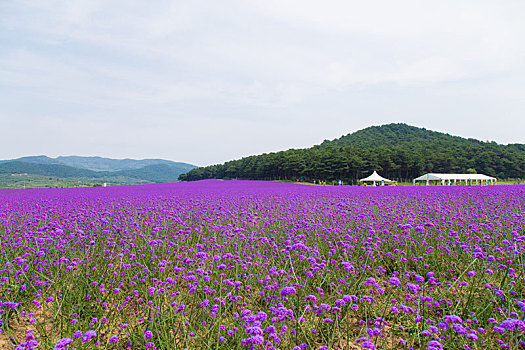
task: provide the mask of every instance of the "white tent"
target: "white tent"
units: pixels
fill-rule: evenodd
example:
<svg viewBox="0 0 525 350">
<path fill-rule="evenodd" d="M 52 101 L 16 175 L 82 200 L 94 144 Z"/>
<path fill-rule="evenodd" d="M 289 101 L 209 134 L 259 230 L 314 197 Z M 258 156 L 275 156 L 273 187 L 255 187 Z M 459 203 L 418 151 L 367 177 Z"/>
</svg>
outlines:
<svg viewBox="0 0 525 350">
<path fill-rule="evenodd" d="M 460 185 L 462 181 L 466 184 L 478 184 L 478 180 L 480 184 L 486 183 L 484 184 L 493 184 L 497 183 L 497 179 L 483 174 L 455 174 L 433 173 L 428 173 L 413 180 L 414 185 L 416 181 L 425 181 L 428 186 L 430 181 L 440 181 L 442 185 L 452 185 L 452 181 L 455 186 L 459 182 Z"/>
<path fill-rule="evenodd" d="M 376 182 L 382 183 L 383 184 L 386 182 L 392 182 L 392 181 L 381 176 L 375 171 L 371 174 L 371 175 L 365 178 L 359 180 L 359 181 L 364 182 L 373 182 L 373 185 L 376 186 Z"/>
</svg>

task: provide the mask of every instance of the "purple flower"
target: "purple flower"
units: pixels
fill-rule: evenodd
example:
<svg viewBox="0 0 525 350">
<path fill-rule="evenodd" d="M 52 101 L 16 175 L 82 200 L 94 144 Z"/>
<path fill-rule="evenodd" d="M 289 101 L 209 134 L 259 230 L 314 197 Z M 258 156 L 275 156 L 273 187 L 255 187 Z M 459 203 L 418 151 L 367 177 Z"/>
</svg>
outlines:
<svg viewBox="0 0 525 350">
<path fill-rule="evenodd" d="M 525 322 L 521 321 L 523 320 L 515 319 L 507 319 L 500 323 L 500 327 L 501 327 L 507 330 L 514 331 L 519 327 L 520 328 L 525 328 Z"/>
<path fill-rule="evenodd" d="M 418 292 L 422 290 L 420 286 L 411 283 L 407 283 L 407 285 L 406 285 L 408 289 L 409 289 L 412 294 L 416 294 Z"/>
<path fill-rule="evenodd" d="M 64 348 L 68 346 L 69 344 L 73 343 L 73 339 L 69 338 L 61 338 L 57 343 L 55 347 L 58 348 Z"/>
<path fill-rule="evenodd" d="M 463 323 L 463 322 L 462 318 L 456 315 L 445 315 L 447 316 L 443 316 L 443 319 L 448 322 L 451 323 Z"/>
<path fill-rule="evenodd" d="M 496 326 L 494 326 L 493 329 L 496 332 L 502 334 L 506 332 L 506 330 L 504 328 Z"/>
<path fill-rule="evenodd" d="M 377 328 L 367 328 L 367 330 L 366 330 L 369 337 L 372 338 L 381 334 L 381 329 Z"/>
<path fill-rule="evenodd" d="M 144 339 L 147 340 L 151 339 L 153 337 L 153 333 L 151 331 L 147 330 L 144 333 Z"/>
<path fill-rule="evenodd" d="M 470 334 L 467 334 L 466 338 L 475 342 L 476 341 L 478 340 L 478 336 L 477 335 L 473 333 L 468 333 Z"/>
<path fill-rule="evenodd" d="M 249 345 L 247 344 L 259 345 L 264 344 L 264 337 L 260 335 L 256 335 L 249 338 L 243 339 L 241 341 L 241 345 Z"/>
<path fill-rule="evenodd" d="M 367 349 L 376 349 L 376 347 L 374 343 L 370 341 L 366 341 L 361 344 L 361 346 L 362 348 Z"/>
<path fill-rule="evenodd" d="M 78 338 L 82 337 L 82 334 L 84 334 L 80 331 L 75 331 L 73 335 L 73 338 Z"/>
<path fill-rule="evenodd" d="M 93 330 L 89 330 L 85 332 L 83 337 L 82 338 L 82 342 L 84 343 L 89 341 L 93 338 L 97 336 L 97 335 L 96 331 Z"/>
<path fill-rule="evenodd" d="M 293 287 L 284 287 L 281 291 L 281 297 L 285 297 L 291 294 L 297 294 L 297 292 L 295 288 Z"/>
<path fill-rule="evenodd" d="M 401 283 L 399 279 L 400 278 L 395 277 L 392 277 L 389 279 L 389 283 L 393 286 L 399 286 Z"/>
<path fill-rule="evenodd" d="M 245 332 L 253 336 L 254 335 L 263 335 L 263 330 L 259 327 L 247 327 Z"/>
<path fill-rule="evenodd" d="M 359 299 L 355 296 L 351 295 L 343 295 L 342 299 L 347 303 L 354 302 L 352 301 L 356 301 Z"/>
<path fill-rule="evenodd" d="M 464 326 L 458 323 L 454 323 L 450 326 L 459 334 L 467 334 L 468 332 Z"/>
<path fill-rule="evenodd" d="M 317 301 L 317 298 L 313 295 L 309 295 L 305 297 L 304 298 L 305 301 L 309 301 L 309 300 L 313 302 L 314 303 L 318 302 Z"/>
<path fill-rule="evenodd" d="M 320 306 L 320 308 L 324 309 L 325 311 L 329 311 L 331 308 L 331 306 L 327 304 L 323 303 L 321 303 Z"/>
<path fill-rule="evenodd" d="M 269 326 L 265 328 L 265 331 L 268 333 L 272 334 L 276 333 L 276 328 L 273 326 Z"/>
<path fill-rule="evenodd" d="M 433 340 L 431 341 L 430 341 L 428 345 L 427 350 L 443 350 L 443 346 L 442 345 L 439 341 Z"/>
<path fill-rule="evenodd" d="M 370 277 L 364 282 L 364 286 L 371 285 L 375 285 L 377 284 L 375 278 L 371 277 Z"/>
</svg>

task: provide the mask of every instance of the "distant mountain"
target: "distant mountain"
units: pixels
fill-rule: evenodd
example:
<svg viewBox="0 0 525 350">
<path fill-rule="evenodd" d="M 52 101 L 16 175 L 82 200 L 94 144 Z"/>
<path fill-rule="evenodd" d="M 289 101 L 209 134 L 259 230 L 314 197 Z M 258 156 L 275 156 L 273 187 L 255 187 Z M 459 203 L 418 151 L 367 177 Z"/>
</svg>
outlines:
<svg viewBox="0 0 525 350">
<path fill-rule="evenodd" d="M 525 178 L 525 145 L 521 144 L 500 145 L 494 142 L 485 142 L 473 139 L 469 139 L 416 127 L 401 123 L 369 127 L 331 141 L 327 140 L 320 144 L 306 149 L 292 149 L 285 151 L 248 157 L 216 165 L 194 169 L 185 174 L 181 175 L 180 179 L 186 181 L 208 178 L 228 178 L 280 180 L 314 179 L 333 180 L 341 179 L 347 182 L 353 182 L 375 170 L 379 171 L 383 176 L 400 181 L 407 181 L 428 172 L 462 173 L 475 171 L 500 178 Z"/>
<path fill-rule="evenodd" d="M 160 163 L 156 164 L 147 165 L 141 168 L 135 169 L 124 170 L 113 172 L 105 172 L 108 176 L 110 175 L 141 180 L 144 180 L 155 183 L 172 182 L 178 181 L 178 177 L 183 173 L 195 168 L 195 166 L 183 163 L 183 166 L 179 165 L 180 163 L 171 164 L 167 163 Z"/>
<path fill-rule="evenodd" d="M 15 161 L 3 161 L 0 165 L 0 173 L 5 174 L 28 174 L 66 178 L 78 177 L 79 178 L 100 178 L 102 174 L 84 169 L 76 168 L 60 164 L 48 163 L 39 163 L 28 161 L 13 160 Z"/>
<path fill-rule="evenodd" d="M 65 165 L 67 164 L 63 164 L 56 159 L 48 157 L 44 155 L 40 155 L 38 156 L 27 156 L 15 159 L 9 160 L 1 160 L 0 162 L 18 161 L 21 162 L 27 163 L 44 164 L 60 164 Z"/>
<path fill-rule="evenodd" d="M 196 167 L 190 164 L 159 159 L 146 159 L 142 160 L 128 159 L 113 159 L 98 157 L 87 157 L 71 156 L 52 158 L 45 156 L 28 156 L 16 159 L 0 161 L 0 174 L 25 174 L 54 177 L 64 179 L 72 179 L 119 183 L 119 184 L 169 182 L 178 181 L 179 175 L 191 170 Z"/>
<path fill-rule="evenodd" d="M 97 171 L 116 171 L 138 169 L 148 166 L 163 164 L 172 167 L 174 166 L 188 171 L 195 167 L 195 166 L 189 164 L 178 162 L 174 162 L 161 159 L 145 159 L 141 160 L 129 159 L 114 159 L 98 157 L 63 156 L 56 157 L 56 160 L 63 164 L 79 168 Z"/>
<path fill-rule="evenodd" d="M 11 161 L 16 161 L 40 164 L 60 164 L 82 169 L 97 171 L 116 171 L 138 169 L 142 168 L 146 166 L 162 164 L 179 167 L 181 169 L 188 171 L 196 167 L 190 164 L 160 159 L 144 159 L 140 160 L 132 159 L 114 159 L 95 156 L 91 157 L 77 156 L 60 156 L 56 158 L 52 158 L 42 155 L 38 156 L 28 156 L 10 160 Z M 6 162 L 5 160 L 0 162 Z"/>
</svg>

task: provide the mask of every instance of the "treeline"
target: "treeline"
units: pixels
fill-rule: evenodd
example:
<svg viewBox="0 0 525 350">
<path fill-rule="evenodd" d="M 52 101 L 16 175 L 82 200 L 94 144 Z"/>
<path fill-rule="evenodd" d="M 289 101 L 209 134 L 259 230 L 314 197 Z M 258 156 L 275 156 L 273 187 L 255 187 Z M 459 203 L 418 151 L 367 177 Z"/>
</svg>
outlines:
<svg viewBox="0 0 525 350">
<path fill-rule="evenodd" d="M 227 179 L 294 180 L 310 181 L 315 180 L 336 180 L 341 179 L 347 183 L 352 183 L 376 170 L 383 176 L 399 181 L 408 181 L 427 172 L 446 173 L 458 173 L 477 172 L 500 178 L 525 178 L 525 144 L 500 145 L 494 142 L 485 142 L 453 136 L 403 124 L 388 124 L 364 129 L 332 141 L 326 141 L 319 145 L 306 149 L 295 149 L 279 152 L 247 157 L 222 164 L 194 169 L 178 178 L 183 181 L 189 181 L 212 178 Z"/>
</svg>

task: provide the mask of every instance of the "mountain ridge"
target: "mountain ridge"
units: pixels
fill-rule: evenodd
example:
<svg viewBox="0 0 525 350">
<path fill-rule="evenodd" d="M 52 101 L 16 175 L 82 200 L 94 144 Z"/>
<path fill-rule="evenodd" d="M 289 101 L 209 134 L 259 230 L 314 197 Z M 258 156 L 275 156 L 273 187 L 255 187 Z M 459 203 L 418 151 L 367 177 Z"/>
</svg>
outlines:
<svg viewBox="0 0 525 350">
<path fill-rule="evenodd" d="M 182 162 L 178 162 L 162 159 L 155 159 L 151 158 L 141 159 L 126 158 L 120 159 L 109 158 L 97 156 L 78 156 L 74 155 L 68 156 L 59 156 L 54 158 L 43 155 L 39 155 L 35 156 L 25 156 L 13 159 L 4 160 L 0 160 L 0 162 L 18 161 L 41 164 L 60 164 L 85 169 L 97 171 L 112 171 L 136 169 L 149 165 L 158 164 L 167 164 L 178 165 L 182 167 L 195 167 L 194 165 Z"/>
<path fill-rule="evenodd" d="M 160 159 L 114 159 L 101 157 L 61 156 L 54 158 L 41 155 L 37 156 L 28 156 L 0 161 L 0 174 L 4 176 L 22 174 L 52 177 L 63 179 L 73 179 L 91 182 L 105 182 L 123 184 L 169 182 L 178 181 L 179 175 L 196 167 L 191 164 Z"/>
</svg>

